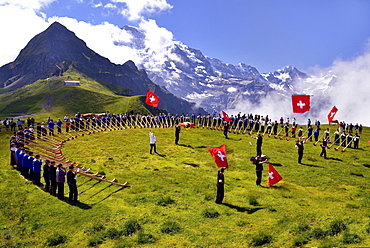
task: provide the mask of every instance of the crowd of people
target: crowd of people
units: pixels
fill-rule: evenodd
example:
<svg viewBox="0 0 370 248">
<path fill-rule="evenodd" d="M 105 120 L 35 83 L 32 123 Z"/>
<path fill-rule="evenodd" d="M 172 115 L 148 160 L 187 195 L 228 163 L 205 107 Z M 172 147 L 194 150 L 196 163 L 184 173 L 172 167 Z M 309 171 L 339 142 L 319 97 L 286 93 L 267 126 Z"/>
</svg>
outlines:
<svg viewBox="0 0 370 248">
<path fill-rule="evenodd" d="M 66 177 L 70 192 L 69 201 L 76 202 L 77 198 L 76 171 L 74 167 L 64 168 L 63 165 L 49 160 L 42 161 L 39 154 L 35 154 L 24 146 L 30 141 L 69 132 L 103 128 L 120 127 L 175 127 L 175 145 L 179 142 L 181 128 L 180 124 L 187 122 L 199 127 L 222 130 L 227 139 L 230 132 L 255 134 L 256 142 L 256 156 L 251 158 L 256 167 L 256 185 L 260 186 L 262 177 L 263 165 L 267 160 L 262 154 L 262 142 L 265 135 L 272 136 L 276 138 L 296 139 L 296 148 L 298 152 L 298 164 L 302 163 L 304 144 L 309 141 L 314 142 L 315 146 L 319 141 L 322 149 L 320 155 L 326 157 L 326 150 L 329 142 L 339 147 L 350 148 L 358 149 L 363 126 L 358 124 L 339 122 L 335 132 L 331 134 L 328 127 L 323 132 L 318 119 L 313 124 L 309 118 L 306 125 L 298 125 L 296 119 L 283 118 L 273 121 L 267 116 L 244 114 L 231 115 L 227 121 L 219 114 L 208 115 L 184 114 L 178 115 L 163 113 L 158 115 L 122 114 L 117 115 L 107 112 L 102 114 L 82 114 L 78 113 L 71 117 L 67 115 L 54 121 L 50 116 L 43 122 L 36 122 L 31 116 L 24 120 L 19 119 L 15 120 L 7 118 L 2 122 L 6 131 L 14 131 L 10 142 L 11 158 L 11 163 L 21 174 L 25 178 L 32 181 L 36 186 L 42 186 L 40 180 L 42 171 L 44 182 L 44 190 L 60 199 L 64 199 L 64 186 Z M 218 190 L 216 203 L 223 203 L 224 169 L 218 172 L 218 179 L 217 186 Z M 150 153 L 156 153 L 156 136 L 150 131 Z"/>
<path fill-rule="evenodd" d="M 66 181 L 69 188 L 69 202 L 76 203 L 78 200 L 78 194 L 76 180 L 78 172 L 75 169 L 73 165 L 69 166 L 68 170 L 61 163 L 57 164 L 55 161 L 45 160 L 41 160 L 40 155 L 35 153 L 26 147 L 28 138 L 23 131 L 23 127 L 19 127 L 19 130 L 13 133 L 10 142 L 10 164 L 16 169 L 17 169 L 24 178 L 31 181 L 36 185 L 42 188 L 51 195 L 57 197 L 61 200 L 65 200 L 64 191 L 64 185 Z M 41 172 L 44 184 L 41 183 Z"/>
</svg>

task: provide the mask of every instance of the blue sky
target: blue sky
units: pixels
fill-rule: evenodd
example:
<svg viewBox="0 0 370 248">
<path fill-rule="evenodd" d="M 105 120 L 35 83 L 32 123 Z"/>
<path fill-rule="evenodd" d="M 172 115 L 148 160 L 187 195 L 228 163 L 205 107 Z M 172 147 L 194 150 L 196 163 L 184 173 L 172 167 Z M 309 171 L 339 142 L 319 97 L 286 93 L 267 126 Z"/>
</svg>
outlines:
<svg viewBox="0 0 370 248">
<path fill-rule="evenodd" d="M 152 23 L 146 26 L 155 35 L 156 30 L 163 33 L 164 39 L 178 40 L 193 48 L 201 50 L 204 55 L 220 59 L 227 63 L 237 64 L 242 62 L 254 66 L 261 72 L 270 72 L 291 64 L 304 72 L 309 72 L 316 68 L 330 67 L 336 60 L 350 60 L 368 52 L 370 33 L 370 1 L 364 0 L 286 0 L 282 1 L 272 0 L 181 0 L 108 0 L 102 1 L 86 0 L 0 0 L 0 21 L 8 27 L 0 26 L 1 37 L 15 37 L 0 42 L 0 66 L 15 59 L 19 52 L 33 36 L 47 28 L 53 20 L 65 20 L 77 35 L 85 41 L 94 51 L 99 41 L 91 41 L 92 45 L 86 39 L 94 36 L 87 34 L 87 29 L 95 27 L 94 33 L 104 28 L 112 30 L 112 26 L 119 28 L 127 24 L 144 27 L 143 23 Z M 100 53 L 116 62 L 111 52 L 104 53 L 100 47 Z M 102 41 L 103 45 L 109 41 Z"/>
</svg>

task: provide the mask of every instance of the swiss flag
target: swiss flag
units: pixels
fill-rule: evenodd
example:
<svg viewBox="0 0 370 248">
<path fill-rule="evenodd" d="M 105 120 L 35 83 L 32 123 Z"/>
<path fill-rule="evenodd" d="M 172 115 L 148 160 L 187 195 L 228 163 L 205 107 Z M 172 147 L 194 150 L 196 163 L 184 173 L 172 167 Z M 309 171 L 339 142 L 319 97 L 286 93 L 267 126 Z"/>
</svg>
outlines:
<svg viewBox="0 0 370 248">
<path fill-rule="evenodd" d="M 331 110 L 329 114 L 328 115 L 328 120 L 329 124 L 331 123 L 334 117 L 338 110 L 335 105 Z"/>
<path fill-rule="evenodd" d="M 182 122 L 184 123 L 180 123 L 180 127 L 181 126 L 185 128 L 193 128 L 194 127 L 194 123 L 188 122 Z"/>
<path fill-rule="evenodd" d="M 292 101 L 293 113 L 304 113 L 310 110 L 310 96 L 308 95 L 292 95 Z"/>
<path fill-rule="evenodd" d="M 268 185 L 273 185 L 279 182 L 282 178 L 272 165 L 270 162 L 268 165 L 269 166 L 268 170 L 269 174 L 268 181 Z"/>
<path fill-rule="evenodd" d="M 228 115 L 225 111 L 222 111 L 223 119 L 228 122 L 232 122 L 232 118 L 231 120 Z"/>
<path fill-rule="evenodd" d="M 153 92 L 149 91 L 147 91 L 145 102 L 145 104 L 147 104 L 153 107 L 158 107 L 158 102 L 159 104 L 160 97 L 156 96 Z"/>
<path fill-rule="evenodd" d="M 224 144 L 219 147 L 215 148 L 207 148 L 211 154 L 218 167 L 228 167 L 228 164 L 226 156 L 226 145 Z"/>
</svg>

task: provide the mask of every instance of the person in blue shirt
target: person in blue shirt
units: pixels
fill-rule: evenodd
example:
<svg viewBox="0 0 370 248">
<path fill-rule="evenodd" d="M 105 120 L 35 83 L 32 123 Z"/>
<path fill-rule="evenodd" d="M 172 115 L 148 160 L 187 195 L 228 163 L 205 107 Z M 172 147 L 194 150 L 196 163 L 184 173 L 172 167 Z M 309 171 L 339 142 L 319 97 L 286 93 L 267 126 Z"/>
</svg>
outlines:
<svg viewBox="0 0 370 248">
<path fill-rule="evenodd" d="M 54 134 L 54 130 L 55 124 L 53 121 L 54 120 L 51 120 L 48 122 L 49 134 L 51 136 L 55 135 Z"/>
<path fill-rule="evenodd" d="M 42 160 L 40 160 L 40 155 L 36 155 L 33 161 L 32 161 L 33 179 L 34 184 L 38 186 L 41 186 L 40 180 L 41 168 L 42 164 Z"/>
<path fill-rule="evenodd" d="M 62 125 L 63 123 L 59 117 L 57 123 L 56 121 L 57 129 L 58 134 L 61 134 L 62 130 L 61 132 L 62 128 Z"/>
<path fill-rule="evenodd" d="M 319 135 L 320 130 L 319 127 L 317 127 L 314 132 L 314 136 L 316 143 L 318 141 Z"/>
<path fill-rule="evenodd" d="M 30 151 L 29 154 L 26 164 L 27 164 L 28 175 L 28 179 L 32 181 L 33 181 L 33 162 L 34 158 L 33 156 L 33 152 Z"/>
<path fill-rule="evenodd" d="M 30 177 L 29 176 L 28 159 L 29 155 L 29 151 L 25 150 L 22 157 L 21 158 L 22 170 L 21 174 L 26 178 Z"/>
<path fill-rule="evenodd" d="M 308 134 L 307 134 L 309 139 L 310 139 L 311 142 L 312 140 L 312 135 L 313 129 L 311 125 L 309 125 L 307 132 L 308 130 Z"/>
</svg>

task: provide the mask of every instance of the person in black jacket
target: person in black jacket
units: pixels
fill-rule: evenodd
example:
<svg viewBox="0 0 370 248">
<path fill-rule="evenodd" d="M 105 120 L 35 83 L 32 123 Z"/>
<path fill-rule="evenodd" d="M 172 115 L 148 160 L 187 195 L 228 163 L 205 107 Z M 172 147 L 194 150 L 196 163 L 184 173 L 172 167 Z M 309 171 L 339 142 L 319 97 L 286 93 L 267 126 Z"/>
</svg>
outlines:
<svg viewBox="0 0 370 248">
<path fill-rule="evenodd" d="M 52 196 L 56 196 L 57 183 L 56 180 L 56 169 L 57 169 L 55 165 L 55 161 L 52 161 L 50 164 L 49 171 L 50 187 L 50 193 Z"/>
<path fill-rule="evenodd" d="M 262 147 L 263 139 L 261 134 L 258 134 L 256 138 L 257 139 L 256 146 L 256 150 L 257 156 L 261 156 L 262 154 Z"/>
<path fill-rule="evenodd" d="M 181 126 L 180 125 L 176 125 L 175 128 L 175 144 L 178 145 L 178 140 L 179 142 L 180 136 Z"/>
<path fill-rule="evenodd" d="M 304 141 L 298 140 L 297 141 L 295 146 L 298 152 L 298 163 L 301 164 L 302 164 L 302 160 L 304 152 Z"/>
<path fill-rule="evenodd" d="M 50 165 L 50 161 L 48 160 L 46 160 L 44 165 L 43 168 L 43 176 L 45 184 L 45 190 L 46 192 L 50 192 L 50 178 L 49 173 Z"/>
<path fill-rule="evenodd" d="M 263 158 L 260 156 L 255 156 L 257 157 L 253 157 L 249 160 L 254 164 L 255 164 L 256 168 L 256 184 L 257 186 L 261 186 L 262 178 L 263 167 L 263 163 L 267 162 L 267 159 Z"/>
<path fill-rule="evenodd" d="M 77 202 L 78 194 L 77 186 L 76 181 L 77 175 L 75 174 L 78 174 L 74 172 L 74 168 L 73 165 L 69 167 L 69 171 L 67 173 L 67 183 L 69 187 L 69 202 Z"/>
<path fill-rule="evenodd" d="M 216 184 L 217 188 L 217 192 L 216 201 L 214 201 L 218 204 L 221 204 L 223 200 L 224 196 L 224 172 L 225 168 L 223 166 L 218 172 L 217 178 L 217 182 Z"/>
</svg>

